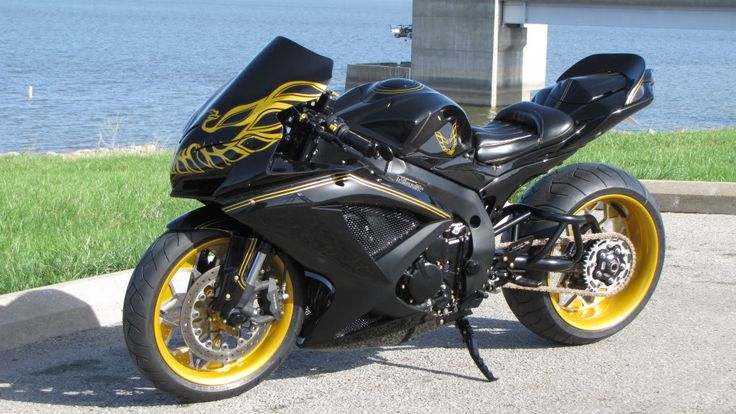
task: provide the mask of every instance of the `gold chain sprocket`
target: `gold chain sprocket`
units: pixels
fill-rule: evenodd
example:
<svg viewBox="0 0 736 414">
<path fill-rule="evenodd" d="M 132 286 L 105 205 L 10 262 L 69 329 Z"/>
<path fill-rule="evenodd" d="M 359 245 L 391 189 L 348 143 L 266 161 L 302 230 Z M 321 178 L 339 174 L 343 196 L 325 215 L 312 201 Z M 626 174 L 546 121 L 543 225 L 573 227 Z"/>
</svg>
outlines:
<svg viewBox="0 0 736 414">
<path fill-rule="evenodd" d="M 582 289 L 576 289 L 564 287 L 554 287 L 548 286 L 530 287 L 522 286 L 512 283 L 506 283 L 502 288 L 508 288 L 522 290 L 541 292 L 563 294 L 567 294 L 590 297 L 607 297 L 615 295 L 624 289 L 628 284 L 635 271 L 637 259 L 636 252 L 633 244 L 630 239 L 621 233 L 613 232 L 601 233 L 586 234 L 581 236 L 583 242 L 602 240 L 619 240 L 626 244 L 632 253 L 632 258 L 631 269 L 623 280 L 611 289 L 595 291 Z M 567 246 L 575 242 L 571 239 L 566 237 L 560 237 L 557 245 L 563 252 Z M 536 239 L 531 242 L 531 246 L 541 246 L 546 244 L 549 239 Z M 497 248 L 504 249 L 512 246 L 513 242 L 506 242 L 497 244 Z"/>
</svg>

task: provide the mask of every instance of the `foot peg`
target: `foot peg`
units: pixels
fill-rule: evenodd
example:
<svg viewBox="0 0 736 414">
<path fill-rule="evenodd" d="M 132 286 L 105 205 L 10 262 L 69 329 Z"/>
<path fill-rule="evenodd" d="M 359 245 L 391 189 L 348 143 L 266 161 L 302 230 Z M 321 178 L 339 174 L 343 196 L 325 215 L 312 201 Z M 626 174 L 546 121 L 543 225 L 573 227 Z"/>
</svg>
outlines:
<svg viewBox="0 0 736 414">
<path fill-rule="evenodd" d="M 494 376 L 480 355 L 477 345 L 474 340 L 472 328 L 467 318 L 464 317 L 456 321 L 456 327 L 459 329 L 471 357 L 479 369 L 489 382 L 496 381 L 498 378 Z"/>
<path fill-rule="evenodd" d="M 527 287 L 534 288 L 542 286 L 543 282 L 527 278 L 517 274 L 513 274 L 509 279 L 509 283 L 510 282 L 523 287 Z"/>
</svg>

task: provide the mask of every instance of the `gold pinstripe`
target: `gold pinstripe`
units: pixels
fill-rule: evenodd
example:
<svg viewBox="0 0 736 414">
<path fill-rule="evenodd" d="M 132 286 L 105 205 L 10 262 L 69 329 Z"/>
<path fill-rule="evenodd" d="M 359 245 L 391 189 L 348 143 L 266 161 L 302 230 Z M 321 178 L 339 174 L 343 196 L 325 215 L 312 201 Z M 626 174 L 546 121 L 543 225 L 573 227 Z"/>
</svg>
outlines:
<svg viewBox="0 0 736 414">
<path fill-rule="evenodd" d="M 348 174 L 341 174 L 334 176 L 320 179 L 315 181 L 309 182 L 292 187 L 254 197 L 225 207 L 222 211 L 230 212 L 241 208 L 248 205 L 286 195 L 289 195 L 301 191 L 329 184 L 344 179 Z"/>
<path fill-rule="evenodd" d="M 425 86 L 420 84 L 416 86 L 408 88 L 398 89 L 392 89 L 376 88 L 374 89 L 375 93 L 382 94 L 398 94 L 405 93 L 422 90 Z"/>
<path fill-rule="evenodd" d="M 625 105 L 628 105 L 632 103 L 635 96 L 638 92 L 641 87 L 642 87 L 644 79 L 644 74 L 643 74 L 635 86 L 630 92 L 625 102 Z"/>
<path fill-rule="evenodd" d="M 195 229 L 203 229 L 209 226 L 210 225 L 217 223 L 220 219 L 218 218 L 216 219 L 210 220 L 203 223 L 195 227 Z"/>
<path fill-rule="evenodd" d="M 389 194 L 432 212 L 445 219 L 450 218 L 449 214 L 431 205 L 389 187 L 384 186 L 377 183 L 373 183 L 352 175 L 346 177 L 355 181 L 360 184 L 374 189 Z"/>
<path fill-rule="evenodd" d="M 572 82 L 568 80 L 568 82 L 564 91 L 559 101 L 555 104 L 554 108 L 557 109 L 562 104 L 568 93 L 571 86 Z"/>
<path fill-rule="evenodd" d="M 341 174 L 334 176 L 325 178 L 269 193 L 264 194 L 227 206 L 223 210 L 226 212 L 231 212 L 255 203 L 279 197 L 293 194 L 297 192 L 324 186 L 340 181 L 352 181 L 356 183 L 390 195 L 431 212 L 444 219 L 451 218 L 448 213 L 431 205 L 399 191 L 384 185 L 368 181 L 351 174 Z"/>
<path fill-rule="evenodd" d="M 250 243 L 240 267 L 238 274 L 238 283 L 242 289 L 246 288 L 244 279 L 246 270 L 255 250 L 257 243 L 257 239 L 250 239 Z"/>
</svg>

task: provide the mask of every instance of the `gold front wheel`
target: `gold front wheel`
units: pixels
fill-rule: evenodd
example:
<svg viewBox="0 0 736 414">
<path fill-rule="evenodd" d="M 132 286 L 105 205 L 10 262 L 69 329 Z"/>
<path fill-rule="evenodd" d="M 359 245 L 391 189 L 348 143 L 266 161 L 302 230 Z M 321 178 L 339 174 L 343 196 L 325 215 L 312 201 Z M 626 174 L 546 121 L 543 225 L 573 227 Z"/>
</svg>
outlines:
<svg viewBox="0 0 736 414">
<path fill-rule="evenodd" d="M 235 327 L 228 324 L 211 308 L 220 277 L 220 268 L 229 249 L 229 238 L 210 230 L 191 233 L 166 233 L 153 244 L 134 272 L 127 292 L 124 313 L 124 325 L 127 344 L 137 366 L 159 388 L 185 400 L 198 401 L 221 399 L 240 393 L 256 385 L 280 364 L 294 343 L 303 320 L 301 281 L 289 271 L 288 261 L 275 254 L 263 264 L 253 300 L 243 305 L 254 315 L 268 315 L 278 308 L 278 318 L 252 318 Z"/>
</svg>

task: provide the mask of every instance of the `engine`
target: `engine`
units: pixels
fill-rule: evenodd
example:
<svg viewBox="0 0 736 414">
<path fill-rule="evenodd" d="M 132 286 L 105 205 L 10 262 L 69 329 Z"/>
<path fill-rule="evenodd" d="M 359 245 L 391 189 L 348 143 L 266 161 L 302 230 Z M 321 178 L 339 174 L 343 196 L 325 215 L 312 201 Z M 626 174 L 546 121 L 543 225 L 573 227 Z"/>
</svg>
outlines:
<svg viewBox="0 0 736 414">
<path fill-rule="evenodd" d="M 470 232 L 466 225 L 460 222 L 455 222 L 441 235 L 435 240 L 423 254 L 419 256 L 410 268 L 406 269 L 397 286 L 397 295 L 409 304 L 422 307 L 427 312 L 439 312 L 453 307 L 456 300 L 456 293 L 460 288 L 462 269 L 465 262 L 464 258 L 469 250 Z"/>
</svg>

